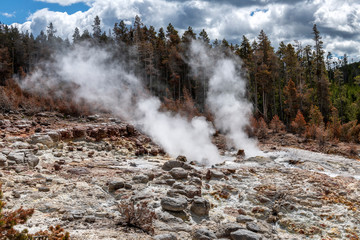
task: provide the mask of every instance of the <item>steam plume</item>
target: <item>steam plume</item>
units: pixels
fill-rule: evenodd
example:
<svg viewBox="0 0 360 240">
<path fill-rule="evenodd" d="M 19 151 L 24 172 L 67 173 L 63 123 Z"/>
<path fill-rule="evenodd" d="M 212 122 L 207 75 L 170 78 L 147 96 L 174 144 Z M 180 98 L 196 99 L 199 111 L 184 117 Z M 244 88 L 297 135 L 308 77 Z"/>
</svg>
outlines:
<svg viewBox="0 0 360 240">
<path fill-rule="evenodd" d="M 256 140 L 249 138 L 244 130 L 249 124 L 249 120 L 252 110 L 252 106 L 245 96 L 246 92 L 246 82 L 241 76 L 241 62 L 229 54 L 228 57 L 214 49 L 210 49 L 198 41 L 192 41 L 190 49 L 190 65 L 196 75 L 205 74 L 209 80 L 207 96 L 207 103 L 215 118 L 215 126 L 227 135 L 229 145 L 240 149 L 244 149 L 247 156 L 255 156 L 261 153 L 257 146 Z"/>
</svg>

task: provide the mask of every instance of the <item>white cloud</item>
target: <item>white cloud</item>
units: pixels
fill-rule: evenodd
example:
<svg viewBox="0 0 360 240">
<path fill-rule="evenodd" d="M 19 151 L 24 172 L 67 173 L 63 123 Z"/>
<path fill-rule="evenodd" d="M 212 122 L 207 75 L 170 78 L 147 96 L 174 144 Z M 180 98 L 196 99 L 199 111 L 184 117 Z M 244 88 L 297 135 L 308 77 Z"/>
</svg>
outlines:
<svg viewBox="0 0 360 240">
<path fill-rule="evenodd" d="M 15 12 L 11 13 L 1 13 L 1 15 L 2 15 L 9 18 L 15 17 Z"/>
<path fill-rule="evenodd" d="M 56 3 L 62 6 L 68 6 L 73 4 L 82 2 L 87 3 L 89 3 L 93 1 L 94 0 L 35 0 L 35 1 L 51 3 Z"/>
<path fill-rule="evenodd" d="M 355 0 L 346 0 L 342 1 L 332 0 L 294 1 L 289 2 L 280 0 L 243 2 L 230 0 L 220 2 L 205 0 L 168 1 L 164 0 L 37 0 L 41 1 L 68 5 L 78 2 L 83 2 L 89 5 L 89 10 L 70 14 L 50 11 L 46 9 L 38 10 L 29 17 L 27 22 L 19 26 L 23 30 L 28 30 L 36 34 L 45 29 L 49 23 L 53 22 L 59 36 L 71 39 L 75 26 L 81 30 L 88 29 L 91 33 L 91 26 L 96 15 L 102 19 L 102 28 L 105 32 L 113 28 L 115 22 L 122 20 L 132 21 L 136 14 L 140 16 L 145 24 L 154 26 L 156 28 L 165 27 L 171 22 L 181 33 L 191 26 L 198 34 L 202 29 L 206 30 L 212 40 L 225 38 L 231 42 L 240 43 L 243 34 L 252 40 L 256 38 L 261 30 L 265 31 L 276 48 L 280 42 L 291 43 L 298 39 L 303 45 L 312 43 L 312 25 L 316 23 L 324 40 L 326 51 L 343 54 L 345 48 L 349 55 L 358 56 L 360 52 L 357 43 L 360 39 L 358 35 L 360 28 L 360 3 Z"/>
</svg>

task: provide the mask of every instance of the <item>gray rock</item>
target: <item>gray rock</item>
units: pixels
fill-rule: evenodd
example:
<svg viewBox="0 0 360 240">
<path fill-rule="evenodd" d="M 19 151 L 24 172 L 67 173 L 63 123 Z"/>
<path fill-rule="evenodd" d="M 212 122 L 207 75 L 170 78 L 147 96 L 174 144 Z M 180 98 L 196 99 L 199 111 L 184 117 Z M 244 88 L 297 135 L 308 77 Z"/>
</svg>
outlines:
<svg viewBox="0 0 360 240">
<path fill-rule="evenodd" d="M 214 233 L 207 229 L 203 228 L 204 229 L 199 229 L 195 230 L 195 232 L 193 234 L 193 240 L 210 240 L 217 239 L 216 235 Z"/>
<path fill-rule="evenodd" d="M 112 192 L 116 191 L 116 190 L 124 187 L 124 182 L 120 181 L 112 181 L 108 183 L 109 191 Z"/>
<path fill-rule="evenodd" d="M 25 158 L 24 152 L 10 152 L 8 156 L 7 157 L 8 160 L 16 162 L 16 164 L 19 164 L 24 163 L 24 156 Z"/>
<path fill-rule="evenodd" d="M 168 234 L 163 234 L 157 235 L 152 238 L 155 240 L 177 240 L 177 238 L 175 234 L 173 233 L 166 233 Z"/>
<path fill-rule="evenodd" d="M 230 236 L 232 240 L 262 240 L 262 239 L 261 235 L 255 233 L 244 229 L 240 229 L 236 231 L 231 233 Z"/>
<path fill-rule="evenodd" d="M 260 227 L 255 223 L 253 222 L 250 222 L 246 223 L 246 228 L 251 231 L 255 232 L 259 232 L 261 231 Z"/>
<path fill-rule="evenodd" d="M 162 169 L 166 171 L 170 171 L 172 169 L 176 167 L 181 167 L 187 170 L 190 170 L 194 168 L 188 164 L 181 161 L 171 160 L 166 162 L 165 162 L 163 166 L 162 165 Z"/>
<path fill-rule="evenodd" d="M 239 215 L 238 217 L 237 215 L 236 221 L 239 223 L 244 223 L 254 221 L 254 219 L 252 217 L 244 215 Z"/>
<path fill-rule="evenodd" d="M 184 164 L 184 162 L 171 160 L 166 162 L 165 162 L 163 166 L 162 167 L 163 170 L 168 171 L 169 171 L 174 168 L 182 167 Z"/>
<path fill-rule="evenodd" d="M 77 168 L 73 168 L 68 170 L 67 172 L 71 174 L 78 175 L 86 175 L 90 173 L 90 172 L 87 168 L 81 167 Z"/>
<path fill-rule="evenodd" d="M 79 210 L 75 210 L 71 212 L 71 214 L 73 218 L 73 219 L 77 220 L 83 218 L 84 214 L 85 214 L 84 211 Z"/>
<path fill-rule="evenodd" d="M 244 228 L 241 224 L 235 223 L 226 223 L 222 225 L 216 235 L 218 236 L 216 237 L 229 238 L 231 233 L 240 229 L 244 229 Z"/>
<path fill-rule="evenodd" d="M 40 143 L 49 147 L 53 146 L 54 143 L 52 139 L 49 135 L 45 134 L 39 134 L 37 133 L 31 136 L 31 143 L 34 144 Z"/>
<path fill-rule="evenodd" d="M 184 198 L 176 198 L 166 197 L 161 200 L 161 205 L 163 210 L 174 211 L 182 211 L 186 209 L 188 205 L 188 203 L 186 199 Z"/>
<path fill-rule="evenodd" d="M 61 136 L 60 133 L 59 133 L 55 131 L 50 131 L 45 133 L 48 135 L 54 142 L 56 142 L 60 141 Z"/>
<path fill-rule="evenodd" d="M 39 158 L 33 155 L 30 155 L 26 157 L 26 161 L 30 167 L 36 167 L 39 163 Z"/>
<path fill-rule="evenodd" d="M 96 219 L 95 216 L 90 215 L 92 216 L 88 216 L 85 218 L 85 222 L 90 223 L 94 223 Z"/>
<path fill-rule="evenodd" d="M 141 175 L 143 174 L 134 176 L 132 180 L 136 183 L 142 183 L 147 184 L 145 183 L 149 182 L 149 177 L 146 175 Z"/>
<path fill-rule="evenodd" d="M 200 198 L 201 194 L 201 188 L 198 187 L 193 185 L 186 185 L 183 189 L 185 193 L 185 195 L 189 198 L 194 198 L 195 196 L 199 196 Z"/>
<path fill-rule="evenodd" d="M 192 203 L 190 210 L 195 214 L 199 216 L 206 216 L 209 214 L 210 206 L 210 202 L 207 200 L 203 198 L 197 197 L 195 197 L 193 202 Z"/>
<path fill-rule="evenodd" d="M 188 177 L 188 173 L 185 169 L 178 167 L 174 167 L 176 168 L 172 168 L 169 173 L 171 174 L 173 178 L 178 180 L 181 179 L 186 179 Z"/>
<path fill-rule="evenodd" d="M 12 144 L 11 145 L 12 148 L 21 149 L 28 149 L 30 148 L 30 144 L 29 144 L 25 142 L 18 141 Z"/>
<path fill-rule="evenodd" d="M 221 172 L 216 170 L 210 170 L 210 177 L 213 178 L 218 179 L 222 179 L 224 176 L 225 175 Z"/>
<path fill-rule="evenodd" d="M 177 161 L 186 162 L 187 162 L 187 158 L 185 156 L 181 155 L 179 155 L 176 159 Z"/>
<path fill-rule="evenodd" d="M 54 204 L 50 203 L 45 203 L 47 204 L 42 204 L 41 206 L 37 208 L 38 210 L 44 213 L 50 213 L 58 211 L 60 207 Z"/>
<path fill-rule="evenodd" d="M 50 190 L 50 188 L 46 187 L 39 187 L 38 190 L 40 192 L 49 192 Z"/>
<path fill-rule="evenodd" d="M 5 155 L 1 153 L 0 154 L 0 167 L 8 166 L 7 165 L 7 159 Z"/>
</svg>

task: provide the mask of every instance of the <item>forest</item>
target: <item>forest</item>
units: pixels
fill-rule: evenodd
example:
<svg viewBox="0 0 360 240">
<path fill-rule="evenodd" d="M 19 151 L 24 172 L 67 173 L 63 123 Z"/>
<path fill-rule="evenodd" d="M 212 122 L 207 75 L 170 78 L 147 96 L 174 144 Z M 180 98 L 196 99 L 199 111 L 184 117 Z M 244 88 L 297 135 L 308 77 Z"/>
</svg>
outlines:
<svg viewBox="0 0 360 240">
<path fill-rule="evenodd" d="M 347 141 L 360 141 L 360 75 L 359 62 L 349 64 L 346 55 L 335 58 L 330 52 L 326 53 L 324 49 L 321 34 L 315 24 L 309 31 L 313 33 L 313 45 L 302 46 L 301 42 L 289 43 L 281 42 L 279 46 L 272 46 L 271 40 L 263 30 L 252 43 L 244 34 L 240 43 L 230 43 L 225 39 L 210 39 L 205 29 L 196 34 L 191 26 L 181 35 L 170 22 L 167 27 L 156 30 L 153 26 L 145 26 L 137 15 L 132 26 L 126 25 L 124 21 L 116 23 L 111 31 L 102 31 L 101 26 L 101 18 L 95 17 L 92 27 L 92 32 L 75 28 L 71 40 L 58 37 L 56 27 L 51 23 L 37 37 L 28 32 L 21 32 L 16 27 L 0 24 L 0 111 L 5 112 L 21 110 L 29 112 L 48 110 L 61 112 L 72 115 L 82 115 L 90 112 L 85 102 L 81 104 L 73 102 L 69 91 L 64 91 L 63 96 L 35 95 L 22 90 L 18 84 L 35 70 L 39 64 L 52 60 L 54 52 L 72 48 L 85 42 L 93 46 L 108 48 L 125 58 L 127 63 L 133 67 L 137 76 L 142 79 L 147 90 L 162 100 L 165 109 L 193 116 L 202 114 L 211 120 L 211 114 L 207 111 L 206 96 L 208 79 L 203 76 L 192 76 L 186 53 L 191 41 L 196 39 L 203 42 L 208 48 L 216 48 L 228 55 L 234 55 L 242 66 L 242 76 L 247 79 L 247 98 L 254 105 L 251 121 L 257 135 L 261 137 L 261 129 L 286 130 L 321 140 L 332 139 Z"/>
</svg>

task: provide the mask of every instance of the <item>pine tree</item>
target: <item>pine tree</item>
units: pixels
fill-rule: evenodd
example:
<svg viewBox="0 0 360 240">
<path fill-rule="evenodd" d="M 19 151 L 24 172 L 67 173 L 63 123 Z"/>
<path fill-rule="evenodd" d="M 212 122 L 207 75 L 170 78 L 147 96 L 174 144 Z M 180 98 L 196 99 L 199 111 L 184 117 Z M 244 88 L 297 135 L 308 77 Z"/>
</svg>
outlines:
<svg viewBox="0 0 360 240">
<path fill-rule="evenodd" d="M 72 37 L 73 43 L 78 43 L 79 42 L 81 37 L 80 36 L 80 32 L 78 28 L 76 27 L 74 31 L 74 34 L 72 35 L 73 39 Z"/>
<path fill-rule="evenodd" d="M 100 24 L 101 26 L 101 21 L 98 15 L 94 18 L 94 22 L 92 26 L 93 30 L 93 36 L 95 40 L 99 41 L 99 40 L 101 36 L 101 29 Z"/>
<path fill-rule="evenodd" d="M 323 46 L 322 38 L 320 35 L 320 33 L 317 28 L 316 24 L 314 24 L 313 29 L 315 45 L 315 55 L 314 59 L 315 67 L 316 86 L 317 92 L 316 90 L 319 108 L 325 118 L 326 120 L 331 106 L 330 99 L 329 82 L 327 76 L 325 73 L 324 53 Z"/>
<path fill-rule="evenodd" d="M 306 126 L 306 122 L 304 117 L 300 110 L 299 109 L 295 118 L 291 123 L 291 128 L 292 126 L 293 131 L 299 134 L 302 134 L 304 131 Z"/>
<path fill-rule="evenodd" d="M 199 34 L 199 35 L 198 39 L 204 42 L 205 44 L 210 45 L 210 38 L 209 38 L 207 33 L 204 28 Z"/>
</svg>

